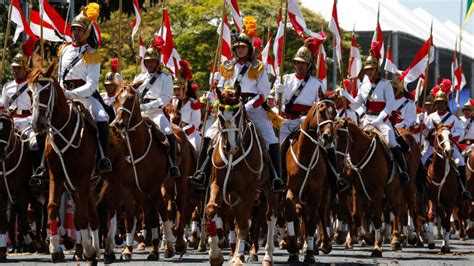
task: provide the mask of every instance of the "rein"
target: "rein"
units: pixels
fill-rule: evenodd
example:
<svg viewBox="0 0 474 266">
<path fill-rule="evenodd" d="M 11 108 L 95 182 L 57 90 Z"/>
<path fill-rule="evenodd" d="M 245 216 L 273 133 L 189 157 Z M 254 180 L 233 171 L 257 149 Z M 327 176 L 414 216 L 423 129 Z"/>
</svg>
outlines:
<svg viewBox="0 0 474 266">
<path fill-rule="evenodd" d="M 14 203 L 7 177 L 18 168 L 21 163 L 23 158 L 24 148 L 24 142 L 20 141 L 21 145 L 20 154 L 18 158 L 14 158 L 18 161 L 14 167 L 7 171 L 6 166 L 5 160 L 11 156 L 9 155 L 12 155 L 16 149 L 16 145 L 18 140 L 20 140 L 16 138 L 21 136 L 19 134 L 15 132 L 16 133 L 11 132 L 9 136 L 8 142 L 4 141 L 5 140 L 0 140 L 0 142 L 4 143 L 8 143 L 8 146 L 6 146 L 7 150 L 11 143 L 12 138 L 13 140 L 13 144 L 12 149 L 6 156 L 4 160 L 2 160 L 2 170 L 0 173 L 3 177 L 3 179 L 8 198 L 11 204 L 13 204 Z"/>
<path fill-rule="evenodd" d="M 444 151 L 441 145 L 451 140 L 448 138 L 446 139 L 445 139 L 440 142 L 437 141 L 437 148 L 435 151 L 436 156 L 437 156 L 444 160 L 445 167 L 444 168 L 444 173 L 442 178 L 440 182 L 433 181 L 436 176 L 437 175 L 433 176 L 429 175 L 429 171 L 428 174 L 427 174 L 432 184 L 436 186 L 438 190 L 437 197 L 438 205 L 442 207 L 441 200 L 441 191 L 443 187 L 447 180 L 447 178 L 450 172 L 451 168 L 450 158 L 448 158 L 444 155 Z M 438 152 L 438 148 L 442 150 L 442 153 Z M 471 169 L 469 165 L 469 160 L 468 163 L 468 168 Z"/>
</svg>

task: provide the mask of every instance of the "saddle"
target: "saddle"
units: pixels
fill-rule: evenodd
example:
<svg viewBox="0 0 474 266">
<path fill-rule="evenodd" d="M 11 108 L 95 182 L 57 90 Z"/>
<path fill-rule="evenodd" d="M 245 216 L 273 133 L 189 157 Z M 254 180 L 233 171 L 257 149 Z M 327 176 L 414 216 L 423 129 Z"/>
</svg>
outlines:
<svg viewBox="0 0 474 266">
<path fill-rule="evenodd" d="M 386 141 L 385 137 L 380 130 L 375 127 L 372 125 L 368 125 L 362 129 L 363 132 L 369 136 L 376 139 L 377 143 L 382 146 L 384 152 L 388 159 L 390 159 L 394 157 L 392 156 L 387 142 Z"/>
<path fill-rule="evenodd" d="M 85 107 L 80 101 L 74 100 L 70 102 L 72 103 L 73 109 L 74 110 L 82 114 L 87 125 L 88 125 L 96 131 L 94 132 L 97 132 L 97 128 L 96 123 L 93 118 L 89 111 Z"/>
<path fill-rule="evenodd" d="M 169 148 L 169 144 L 165 135 L 159 128 L 151 119 L 147 117 L 143 117 L 144 122 L 147 127 L 147 128 L 151 128 L 152 135 L 155 140 L 164 147 L 165 147 L 168 152 Z"/>
</svg>

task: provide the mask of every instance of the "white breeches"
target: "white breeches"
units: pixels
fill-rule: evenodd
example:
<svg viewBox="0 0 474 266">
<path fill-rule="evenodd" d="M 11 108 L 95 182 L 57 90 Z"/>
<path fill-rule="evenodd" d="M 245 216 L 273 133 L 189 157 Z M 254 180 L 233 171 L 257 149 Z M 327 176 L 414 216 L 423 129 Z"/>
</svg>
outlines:
<svg viewBox="0 0 474 266">
<path fill-rule="evenodd" d="M 399 146 L 396 140 L 395 135 L 395 134 L 391 125 L 389 125 L 390 121 L 387 121 L 376 126 L 376 127 L 382 134 L 385 138 L 385 142 L 388 144 L 389 148 L 393 148 Z M 364 119 L 365 120 L 362 124 L 370 125 L 373 123 L 370 123 L 378 117 L 376 116 L 366 115 Z"/>
<path fill-rule="evenodd" d="M 199 133 L 199 131 L 195 131 L 191 134 L 186 136 L 191 144 L 194 148 L 197 153 L 199 153 L 201 145 L 201 137 Z"/>
<path fill-rule="evenodd" d="M 142 113 L 143 116 L 148 117 L 153 120 L 153 121 L 165 135 L 171 135 L 172 131 L 171 126 L 169 121 L 163 112 L 162 109 L 158 108 L 152 108 L 154 109 L 150 109 L 143 112 Z"/>
<path fill-rule="evenodd" d="M 461 153 L 455 144 L 454 146 L 453 144 L 453 154 L 454 160 L 457 166 L 464 166 L 465 164 L 464 158 L 463 158 Z M 429 158 L 433 155 L 434 151 L 433 145 L 432 147 L 431 145 L 426 148 L 426 149 L 422 151 L 422 155 L 421 160 L 422 158 L 422 163 L 425 164 Z"/>
<path fill-rule="evenodd" d="M 109 121 L 109 117 L 107 113 L 104 109 L 103 107 L 98 100 L 92 97 L 88 97 L 86 98 L 76 99 L 79 101 L 84 105 L 86 109 L 88 109 L 91 114 L 93 118 L 96 122 L 107 122 Z"/>
<path fill-rule="evenodd" d="M 293 132 L 299 129 L 300 126 L 304 120 L 304 117 L 300 117 L 302 118 L 292 119 L 285 119 L 283 123 L 280 128 L 280 144 L 282 144 L 289 135 Z"/>
<path fill-rule="evenodd" d="M 31 126 L 32 116 L 28 116 L 28 117 L 17 118 L 13 118 L 15 127 L 19 129 L 22 133 L 22 135 L 28 139 L 29 139 L 29 149 L 32 150 L 36 150 L 38 149 L 36 139 L 34 136 L 36 134 Z"/>
</svg>

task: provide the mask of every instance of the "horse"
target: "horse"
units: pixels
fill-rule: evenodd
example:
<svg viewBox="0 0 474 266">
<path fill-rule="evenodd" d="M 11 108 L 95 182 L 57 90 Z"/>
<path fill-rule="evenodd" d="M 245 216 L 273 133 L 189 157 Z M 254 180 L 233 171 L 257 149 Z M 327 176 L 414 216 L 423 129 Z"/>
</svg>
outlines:
<svg viewBox="0 0 474 266">
<path fill-rule="evenodd" d="M 268 202 L 266 215 L 267 221 L 267 239 L 263 264 L 271 265 L 273 261 L 273 231 L 276 221 L 275 208 L 278 208 L 278 195 L 270 191 L 270 171 L 268 165 L 265 161 L 266 156 L 260 143 L 255 126 L 246 117 L 245 109 L 242 103 L 240 89 L 220 91 L 217 87 L 216 92 L 219 100 L 218 115 L 219 131 L 211 157 L 212 164 L 209 199 L 205 211 L 208 223 L 207 230 L 210 236 L 209 249 L 209 261 L 211 265 L 219 265 L 223 263 L 224 259 L 218 244 L 219 240 L 217 234 L 216 223 L 226 207 L 230 208 L 231 214 L 235 219 L 230 225 L 236 224 L 238 231 L 238 239 L 235 252 L 229 264 L 234 265 L 242 265 L 244 260 L 245 242 L 249 233 L 249 221 L 251 209 L 258 189 L 263 189 Z"/>
<path fill-rule="evenodd" d="M 444 125 L 443 123 L 438 124 L 434 123 L 435 132 L 434 135 L 434 142 L 433 146 L 435 150 L 432 158 L 432 162 L 429 166 L 427 175 L 429 182 L 430 207 L 428 213 L 428 248 L 432 249 L 435 248 L 433 232 L 433 221 L 436 215 L 440 216 L 441 224 L 444 230 L 443 241 L 441 248 L 441 253 L 447 253 L 451 252 L 449 244 L 450 232 L 450 217 L 459 199 L 458 191 L 459 185 L 453 158 L 453 148 L 451 140 L 451 129 L 453 124 Z"/>
<path fill-rule="evenodd" d="M 33 116 L 32 125 L 37 133 L 46 133 L 46 142 L 44 155 L 48 166 L 50 178 L 48 210 L 50 233 L 50 249 L 52 262 L 63 261 L 65 256 L 59 245 L 59 240 L 57 218 L 62 194 L 66 190 L 71 192 L 76 204 L 75 224 L 80 231 L 85 258 L 95 264 L 100 256 L 98 229 L 98 216 L 89 180 L 94 173 L 98 141 L 96 129 L 91 117 L 80 104 L 68 103 L 58 81 L 53 77 L 49 77 L 53 64 L 46 74 L 36 69 L 32 74 L 29 81 L 33 94 Z"/>
<path fill-rule="evenodd" d="M 304 260 L 304 263 L 315 263 L 314 255 L 318 253 L 318 249 L 314 247 L 314 238 L 316 229 L 320 224 L 319 231 L 322 235 L 321 238 L 322 242 L 321 249 L 327 255 L 332 249 L 330 237 L 326 229 L 327 226 L 325 216 L 329 214 L 325 212 L 328 202 L 325 201 L 329 198 L 324 196 L 327 192 L 329 187 L 327 181 L 326 164 L 322 154 L 324 149 L 329 147 L 333 141 L 333 120 L 336 115 L 336 109 L 333 101 L 328 99 L 320 99 L 320 101 L 314 103 L 293 139 L 289 142 L 282 144 L 290 144 L 287 150 L 284 149 L 288 174 L 287 179 L 288 188 L 285 201 L 285 217 L 287 224 L 287 236 L 286 247 L 289 254 L 288 262 L 293 263 L 299 261 L 299 248 L 295 232 L 298 232 L 298 219 L 296 213 L 296 205 L 300 203 L 302 217 L 304 217 L 304 241 L 306 241 L 307 247 Z"/>
<path fill-rule="evenodd" d="M 467 189 L 473 196 L 474 192 L 474 153 L 472 145 L 467 156 L 466 165 L 466 177 Z M 472 205 L 472 200 L 467 202 L 467 204 L 463 204 L 464 208 L 463 213 L 468 222 L 466 225 L 466 233 L 469 238 L 474 238 L 474 208 Z"/>
</svg>

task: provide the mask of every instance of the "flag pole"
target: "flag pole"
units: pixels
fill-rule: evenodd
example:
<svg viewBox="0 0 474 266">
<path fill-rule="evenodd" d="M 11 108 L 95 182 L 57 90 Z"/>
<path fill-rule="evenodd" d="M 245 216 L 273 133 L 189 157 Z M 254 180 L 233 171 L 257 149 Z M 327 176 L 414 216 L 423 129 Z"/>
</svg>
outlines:
<svg viewBox="0 0 474 266">
<path fill-rule="evenodd" d="M 280 3 L 280 9 L 282 13 L 282 15 L 284 15 L 283 23 L 284 27 L 283 33 L 282 48 L 282 53 L 281 64 L 279 69 L 280 73 L 280 81 L 283 85 L 284 68 L 285 54 L 286 33 L 287 16 L 288 2 L 287 0 L 281 0 Z M 283 97 L 283 92 L 279 92 L 278 95 L 277 108 L 278 106 L 278 113 L 280 113 L 282 109 Z M 283 1 L 285 1 L 285 7 L 283 7 Z M 278 137 L 279 135 L 279 129 L 278 131 Z"/>
<path fill-rule="evenodd" d="M 44 4 L 41 11 L 42 11 L 40 15 L 40 45 L 41 63 L 41 67 L 43 66 L 44 58 L 44 43 L 43 32 L 44 10 Z"/>
<path fill-rule="evenodd" d="M 138 42 L 137 49 L 138 47 L 137 52 L 138 52 L 135 60 L 135 74 L 138 74 L 138 66 L 140 63 L 139 56 L 140 58 L 140 37 L 141 39 L 140 33 L 140 29 L 138 29 L 137 36 L 138 36 L 137 41 Z"/>
<path fill-rule="evenodd" d="M 117 57 L 119 62 L 118 63 L 118 71 L 120 72 L 122 71 L 121 64 L 121 51 L 122 43 L 121 32 L 122 26 L 121 28 L 122 22 L 122 9 L 123 5 L 122 0 L 119 0 L 119 15 L 118 19 L 119 25 L 118 24 L 119 29 L 118 36 L 118 53 Z"/>
<path fill-rule="evenodd" d="M 385 55 L 387 59 L 387 57 L 388 53 L 388 52 L 391 48 L 391 41 L 392 33 L 389 34 L 387 49 L 386 55 Z M 385 79 L 389 80 L 388 79 L 389 75 L 389 71 L 385 70 Z M 386 58 L 386 62 L 387 60 Z"/>
<path fill-rule="evenodd" d="M 433 42 L 432 30 L 433 28 L 433 21 L 431 22 L 430 33 L 430 40 L 428 50 L 428 56 L 427 65 L 425 71 L 425 80 L 423 83 L 423 90 L 422 107 L 423 113 L 425 109 L 426 96 L 429 73 L 429 67 L 430 61 L 431 49 Z M 420 148 L 422 144 L 423 132 L 424 123 L 425 122 L 421 121 L 420 128 L 420 137 L 419 142 Z"/>
<path fill-rule="evenodd" d="M 164 19 L 165 3 L 166 5 L 165 0 L 162 0 L 162 18 L 161 29 L 160 34 L 163 39 L 166 38 L 163 36 L 164 32 Z"/>
<path fill-rule="evenodd" d="M 6 30 L 5 35 L 3 50 L 2 55 L 1 69 L 0 76 L 0 81 L 3 80 L 3 76 L 5 67 L 6 53 L 8 43 L 8 39 L 10 30 L 11 18 L 12 8 L 13 6 L 11 2 L 10 4 L 8 14 L 8 18 Z"/>
<path fill-rule="evenodd" d="M 459 40 L 460 38 L 459 45 L 459 62 L 458 66 L 460 70 L 461 72 L 462 70 L 462 54 L 461 49 L 462 45 L 463 25 L 462 21 L 463 21 L 462 9 L 463 3 L 465 1 L 461 0 L 460 17 L 460 31 L 459 36 L 460 34 Z M 460 111 L 460 96 L 462 88 L 461 89 L 461 84 L 462 80 L 460 80 L 458 86 L 459 84 L 459 88 L 456 96 L 457 100 L 456 106 L 457 108 L 457 115 L 459 116 L 461 112 Z M 451 82 L 454 84 L 454 81 Z"/>
</svg>

